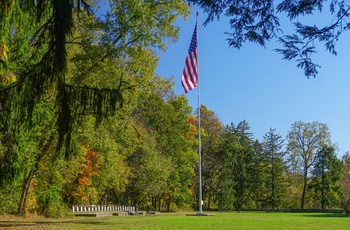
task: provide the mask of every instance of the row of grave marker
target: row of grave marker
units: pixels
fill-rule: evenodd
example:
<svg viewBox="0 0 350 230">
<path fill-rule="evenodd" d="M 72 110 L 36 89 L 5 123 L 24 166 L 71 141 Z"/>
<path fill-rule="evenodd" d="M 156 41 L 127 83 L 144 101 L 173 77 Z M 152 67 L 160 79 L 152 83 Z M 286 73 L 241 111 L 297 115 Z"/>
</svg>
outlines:
<svg viewBox="0 0 350 230">
<path fill-rule="evenodd" d="M 135 207 L 133 206 L 119 206 L 121 205 L 115 206 L 109 206 L 101 205 L 103 206 L 97 205 L 91 205 L 87 206 L 81 205 L 73 205 L 72 207 L 72 211 L 75 212 L 90 212 L 109 211 L 116 211 L 131 212 L 135 212 Z"/>
</svg>

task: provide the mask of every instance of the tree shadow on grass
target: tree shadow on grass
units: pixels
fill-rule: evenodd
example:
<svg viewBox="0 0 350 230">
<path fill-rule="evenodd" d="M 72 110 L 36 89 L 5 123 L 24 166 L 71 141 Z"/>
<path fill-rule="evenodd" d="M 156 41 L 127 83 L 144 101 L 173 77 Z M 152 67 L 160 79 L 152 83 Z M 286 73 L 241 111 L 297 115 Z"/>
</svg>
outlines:
<svg viewBox="0 0 350 230">
<path fill-rule="evenodd" d="M 312 214 L 304 215 L 305 217 L 322 218 L 349 218 L 350 220 L 350 215 L 343 214 L 339 213 L 316 213 Z"/>
<path fill-rule="evenodd" d="M 83 224 L 90 225 L 100 225 L 98 226 L 108 225 L 106 222 L 102 221 L 97 221 L 79 220 L 64 220 L 60 221 L 31 221 L 27 222 L 23 221 L 1 221 L 0 224 L 0 228 L 7 227 L 27 227 L 40 226 L 42 227 L 46 225 L 51 225 L 49 226 L 64 224 L 80 224 L 85 225 Z"/>
<path fill-rule="evenodd" d="M 15 228 L 26 227 L 41 226 L 48 225 L 52 225 L 51 223 L 45 222 L 38 222 L 40 223 L 32 222 L 22 222 L 18 223 L 20 222 L 6 221 L 2 221 L 0 224 L 0 228 L 9 227 L 13 228 L 14 226 Z"/>
</svg>

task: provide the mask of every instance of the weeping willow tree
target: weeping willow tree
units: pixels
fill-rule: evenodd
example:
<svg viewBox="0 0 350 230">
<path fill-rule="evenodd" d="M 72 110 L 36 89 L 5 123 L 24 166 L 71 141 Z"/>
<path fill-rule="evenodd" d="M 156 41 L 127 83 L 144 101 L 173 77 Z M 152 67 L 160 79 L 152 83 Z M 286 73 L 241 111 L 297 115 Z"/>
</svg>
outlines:
<svg viewBox="0 0 350 230">
<path fill-rule="evenodd" d="M 185 1 L 109 1 L 103 16 L 95 12 L 96 1 L 90 0 L 0 0 L 0 149 L 0 185 L 10 181 L 17 176 L 19 170 L 14 167 L 16 142 L 16 132 L 21 128 L 25 127 L 30 128 L 33 124 L 35 106 L 42 100 L 50 102 L 53 106 L 55 111 L 55 122 L 57 141 L 51 142 L 58 145 L 56 153 L 64 152 L 66 158 L 71 157 L 73 150 L 72 138 L 74 126 L 81 116 L 92 115 L 96 117 L 96 124 L 100 123 L 103 119 L 115 114 L 123 105 L 130 90 L 145 87 L 136 83 L 148 84 L 142 80 L 145 69 L 149 68 L 146 63 L 137 62 L 139 56 L 148 55 L 154 59 L 158 59 L 152 49 L 165 50 L 170 41 L 176 41 L 179 29 L 172 24 L 177 18 L 188 15 L 189 9 Z M 108 65 L 113 65 L 120 70 L 108 74 L 100 70 Z M 72 49 L 76 49 L 74 55 L 70 56 Z M 85 31 L 89 31 L 89 36 L 85 36 Z M 81 24 L 83 20 L 91 23 Z M 152 76 L 151 72 L 147 77 Z"/>
</svg>

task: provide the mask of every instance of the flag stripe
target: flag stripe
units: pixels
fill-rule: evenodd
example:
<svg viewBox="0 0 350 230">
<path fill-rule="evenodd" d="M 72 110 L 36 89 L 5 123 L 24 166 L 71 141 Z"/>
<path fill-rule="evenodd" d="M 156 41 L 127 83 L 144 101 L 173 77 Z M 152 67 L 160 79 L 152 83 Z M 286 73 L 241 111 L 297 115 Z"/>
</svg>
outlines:
<svg viewBox="0 0 350 230">
<path fill-rule="evenodd" d="M 196 50 L 192 52 L 190 56 L 191 56 L 190 61 L 191 61 L 191 65 L 189 66 L 193 67 L 191 69 L 192 73 L 191 74 L 193 81 L 197 82 L 197 61 Z"/>
<path fill-rule="evenodd" d="M 185 93 L 186 93 L 191 90 L 197 86 L 198 80 L 197 61 L 198 63 L 197 54 L 197 25 L 196 23 L 195 28 L 192 37 L 188 53 L 186 57 L 184 71 L 183 69 L 182 80 L 182 85 L 184 89 Z"/>
</svg>

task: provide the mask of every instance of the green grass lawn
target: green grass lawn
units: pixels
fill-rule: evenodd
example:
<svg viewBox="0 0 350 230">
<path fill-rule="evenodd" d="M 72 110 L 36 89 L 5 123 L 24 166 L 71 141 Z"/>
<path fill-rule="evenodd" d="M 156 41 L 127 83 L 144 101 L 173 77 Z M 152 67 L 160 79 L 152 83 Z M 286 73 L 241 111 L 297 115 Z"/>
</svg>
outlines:
<svg viewBox="0 0 350 230">
<path fill-rule="evenodd" d="M 101 217 L 76 217 L 69 219 L 55 219 L 26 220 L 0 221 L 0 228 L 17 229 L 88 229 L 143 229 L 141 230 L 150 229 L 212 229 L 216 230 L 223 229 L 256 229 L 260 230 L 271 229 L 315 229 L 319 230 L 324 229 L 338 230 L 345 229 L 350 230 L 350 216 L 341 214 L 305 213 L 277 213 L 255 212 L 243 212 L 239 213 L 235 212 L 226 213 L 210 212 L 216 216 L 186 216 L 186 213 L 182 212 L 180 213 L 163 213 L 159 215 L 145 216 L 123 216 Z"/>
</svg>

